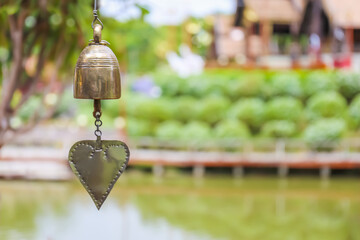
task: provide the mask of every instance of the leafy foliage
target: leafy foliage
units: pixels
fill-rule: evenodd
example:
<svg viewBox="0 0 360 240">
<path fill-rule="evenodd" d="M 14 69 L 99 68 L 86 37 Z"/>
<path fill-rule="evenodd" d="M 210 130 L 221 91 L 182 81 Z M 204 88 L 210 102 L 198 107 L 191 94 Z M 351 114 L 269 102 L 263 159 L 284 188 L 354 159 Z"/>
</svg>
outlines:
<svg viewBox="0 0 360 240">
<path fill-rule="evenodd" d="M 211 131 L 209 125 L 208 125 L 205 123 L 197 121 L 193 121 L 185 125 L 181 130 L 182 130 L 181 133 L 180 138 L 184 140 L 203 140 L 210 139 L 211 137 Z"/>
<path fill-rule="evenodd" d="M 157 127 L 156 131 L 155 136 L 161 139 L 164 139 L 171 140 L 177 139 L 182 136 L 181 135 L 182 127 L 183 127 L 181 123 L 176 121 L 173 121 L 169 120 L 171 121 L 166 121 L 162 123 Z"/>
<path fill-rule="evenodd" d="M 198 119 L 204 121 L 205 121 L 211 124 L 214 124 L 220 120 L 224 118 L 224 114 L 230 105 L 230 103 L 228 99 L 220 97 L 209 97 L 211 98 L 207 98 L 200 102 L 200 106 L 198 114 Z"/>
<path fill-rule="evenodd" d="M 360 126 L 360 94 L 358 95 L 357 95 L 351 103 L 349 107 L 349 114 L 351 118 L 354 122 L 357 128 L 359 128 Z"/>
<path fill-rule="evenodd" d="M 287 120 L 275 120 L 267 122 L 263 125 L 263 126 L 261 130 L 261 135 L 266 137 L 279 138 L 287 138 L 291 137 L 295 135 L 297 130 L 296 125 L 295 123 Z"/>
<path fill-rule="evenodd" d="M 30 129 L 42 120 L 49 118 L 55 113 L 62 90 L 62 83 L 70 69 L 73 69 L 76 59 L 85 43 L 84 36 L 84 28 L 90 28 L 91 18 L 91 0 L 37 1 L 32 0 L 26 1 L 17 1 L 5 0 L 0 3 L 0 53 L 1 74 L 0 79 L 2 85 L 0 97 L 0 119 L 2 123 L 0 129 L 0 147 L 6 142 L 6 133 L 14 134 Z M 19 119 L 23 120 L 20 124 Z"/>
<path fill-rule="evenodd" d="M 330 73 L 332 72 L 326 72 L 317 71 L 309 73 L 305 78 L 304 85 L 304 90 L 307 97 L 311 96 L 322 91 L 336 91 L 338 88 L 335 78 L 334 74 Z"/>
<path fill-rule="evenodd" d="M 339 72 L 337 75 L 336 80 L 337 84 L 339 87 L 339 93 L 343 95 L 346 99 L 350 100 L 360 93 L 360 74 L 358 73 L 344 72 Z"/>
<path fill-rule="evenodd" d="M 261 96 L 262 87 L 264 86 L 264 79 L 263 74 L 262 74 L 258 72 L 254 72 L 256 73 L 244 74 L 239 74 L 239 77 L 235 77 L 231 79 L 232 80 L 227 82 L 227 92 L 230 98 L 235 99 L 237 99 L 241 97 L 254 97 Z"/>
<path fill-rule="evenodd" d="M 157 99 L 144 98 L 143 97 L 144 101 L 138 101 L 132 106 L 132 110 L 131 110 L 134 114 L 134 116 L 139 118 L 152 120 L 153 121 L 161 121 L 166 120 L 172 118 L 173 114 L 173 110 L 172 106 L 168 103 L 169 100 L 165 98 Z"/>
<path fill-rule="evenodd" d="M 31 116 L 33 116 L 34 112 L 38 109 L 38 107 L 41 103 L 41 98 L 38 96 L 32 96 L 19 110 L 18 116 L 24 121 L 28 121 Z"/>
<path fill-rule="evenodd" d="M 262 100 L 255 98 L 248 98 L 237 101 L 231 108 L 230 107 L 229 114 L 230 118 L 236 118 L 242 121 L 252 128 L 256 129 L 260 127 L 264 120 L 265 106 L 264 102 Z"/>
<path fill-rule="evenodd" d="M 127 123 L 127 131 L 130 136 L 140 137 L 141 136 L 152 136 L 153 134 L 153 126 L 152 122 L 149 121 L 144 119 L 134 118 L 130 117 L 132 118 L 128 118 Z"/>
<path fill-rule="evenodd" d="M 153 70 L 159 63 L 161 59 L 157 55 L 155 50 L 160 41 L 164 36 L 161 31 L 145 21 L 135 19 L 125 22 L 118 22 L 113 19 L 109 20 L 105 18 L 104 23 L 105 27 L 103 33 L 103 39 L 104 39 L 111 43 L 111 47 L 119 59 L 120 64 L 129 72 L 144 73 Z"/>
<path fill-rule="evenodd" d="M 166 136 L 178 139 L 186 139 L 185 135 L 193 136 L 194 131 L 201 136 L 211 138 L 247 138 L 253 136 L 281 138 L 307 137 L 307 141 L 312 143 L 330 138 L 331 134 L 318 136 L 320 140 L 309 140 L 312 132 L 318 131 L 319 125 L 318 120 L 339 118 L 347 126 L 360 127 L 360 97 L 356 97 L 349 107 L 349 114 L 346 100 L 344 96 L 349 90 L 348 98 L 358 90 L 352 90 L 351 86 L 356 86 L 356 74 L 350 74 L 348 83 L 340 83 L 341 79 L 336 79 L 341 73 L 322 71 L 311 72 L 303 71 L 293 72 L 229 70 L 225 69 L 210 69 L 200 75 L 186 78 L 179 78 L 171 72 L 158 71 L 153 75 L 154 81 L 162 90 L 162 96 L 158 99 L 149 99 L 140 95 L 129 94 L 129 100 L 128 114 L 137 118 L 146 119 L 157 126 L 155 136 L 160 138 Z M 349 128 L 345 127 L 343 132 L 339 135 L 340 139 Z M 316 91 L 310 90 L 310 84 L 314 84 Z M 328 89 L 339 89 L 339 92 L 335 91 L 324 91 Z M 153 101 L 162 103 L 153 105 Z M 209 131 L 213 126 L 214 132 Z"/>
<path fill-rule="evenodd" d="M 309 125 L 306 129 L 304 133 L 304 138 L 309 144 L 312 148 L 320 150 L 331 150 L 334 144 L 338 142 L 345 133 L 347 127 L 345 121 L 340 119 L 329 118 L 331 119 L 320 119 Z"/>
<path fill-rule="evenodd" d="M 174 116 L 177 120 L 185 122 L 190 121 L 196 119 L 197 115 L 198 115 L 199 103 L 195 98 L 188 96 L 181 96 L 183 97 L 176 98 L 174 103 L 176 111 L 175 110 Z"/>
<path fill-rule="evenodd" d="M 277 97 L 267 102 L 265 115 L 267 120 L 287 120 L 295 122 L 297 122 L 301 120 L 302 114 L 303 109 L 302 104 L 300 101 L 294 98 L 290 97 Z"/>
<path fill-rule="evenodd" d="M 307 107 L 307 111 L 309 119 L 330 118 L 341 118 L 345 113 L 347 109 L 347 105 L 346 101 L 343 96 L 336 92 L 331 91 L 329 92 L 321 92 L 313 96 L 308 100 Z"/>
<path fill-rule="evenodd" d="M 303 90 L 299 80 L 299 76 L 297 74 L 293 73 L 289 72 L 291 73 L 284 73 L 276 74 L 270 79 L 269 86 L 262 89 L 264 90 L 265 96 L 269 97 L 276 96 L 286 96 L 301 97 L 303 94 Z"/>
<path fill-rule="evenodd" d="M 214 133 L 215 137 L 220 138 L 240 138 L 245 139 L 250 137 L 250 132 L 247 126 L 247 125 L 240 121 L 233 119 L 226 119 L 224 120 L 223 120 L 217 124 L 214 130 Z"/>
</svg>

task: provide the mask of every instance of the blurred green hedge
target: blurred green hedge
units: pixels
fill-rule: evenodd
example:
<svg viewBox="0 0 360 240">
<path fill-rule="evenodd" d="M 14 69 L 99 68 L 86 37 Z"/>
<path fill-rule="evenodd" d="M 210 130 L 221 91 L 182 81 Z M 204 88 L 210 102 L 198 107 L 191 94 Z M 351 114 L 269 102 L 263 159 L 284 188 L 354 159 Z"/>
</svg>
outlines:
<svg viewBox="0 0 360 240">
<path fill-rule="evenodd" d="M 360 74 L 337 71 L 277 71 L 255 70 L 250 71 L 240 70 L 217 69 L 206 70 L 203 74 L 183 79 L 169 72 L 159 71 L 151 75 L 155 85 L 161 88 L 162 92 L 160 97 L 152 98 L 140 93 L 134 93 L 131 89 L 132 83 L 136 81 L 137 77 L 129 77 L 129 88 L 124 91 L 127 120 L 127 129 L 130 137 L 152 136 L 163 139 L 182 140 L 230 139 L 267 138 L 302 138 L 314 148 L 335 143 L 347 135 L 356 136 L 360 125 Z M 114 101 L 108 102 L 104 108 L 104 114 L 110 114 L 113 118 L 118 116 L 120 107 Z"/>
</svg>

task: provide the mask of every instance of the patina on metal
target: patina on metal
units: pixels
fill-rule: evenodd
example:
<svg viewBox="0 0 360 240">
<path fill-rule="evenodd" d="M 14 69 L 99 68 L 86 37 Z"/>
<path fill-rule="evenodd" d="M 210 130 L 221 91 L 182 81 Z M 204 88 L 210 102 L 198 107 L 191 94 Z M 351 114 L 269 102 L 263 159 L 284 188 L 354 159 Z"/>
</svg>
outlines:
<svg viewBox="0 0 360 240">
<path fill-rule="evenodd" d="M 107 42 L 101 39 L 101 34 L 102 26 L 98 24 L 94 24 L 94 39 L 89 44 L 81 53 L 79 57 L 75 68 L 74 89 L 74 97 L 81 99 L 117 99 L 121 97 L 121 89 L 120 68 L 116 56 L 108 46 Z"/>
<path fill-rule="evenodd" d="M 68 158 L 71 168 L 90 195 L 99 210 L 109 194 L 115 183 L 127 166 L 129 159 L 129 150 L 124 142 L 112 140 L 101 140 L 102 133 L 100 129 L 102 122 L 100 118 L 102 114 L 101 109 L 101 99 L 117 99 L 121 97 L 120 72 L 119 65 L 115 55 L 108 46 L 107 42 L 101 39 L 101 32 L 104 27 L 97 14 L 96 0 L 94 2 L 94 19 L 92 23 L 93 33 L 93 38 L 85 49 L 81 53 L 77 62 L 75 70 L 74 87 L 74 97 L 82 99 L 94 99 L 94 109 L 93 114 L 95 121 L 96 130 L 94 132 L 97 140 L 86 140 L 77 142 L 71 147 Z M 94 24 L 97 20 L 100 24 Z"/>
<path fill-rule="evenodd" d="M 86 140 L 84 141 L 80 141 L 74 144 L 70 150 L 69 155 L 69 162 L 72 169 L 93 200 L 97 208 L 100 209 L 110 192 L 118 178 L 119 178 L 127 166 L 129 159 L 129 150 L 125 143 L 118 141 L 110 141 L 102 140 L 100 149 L 97 149 L 97 140 Z"/>
</svg>

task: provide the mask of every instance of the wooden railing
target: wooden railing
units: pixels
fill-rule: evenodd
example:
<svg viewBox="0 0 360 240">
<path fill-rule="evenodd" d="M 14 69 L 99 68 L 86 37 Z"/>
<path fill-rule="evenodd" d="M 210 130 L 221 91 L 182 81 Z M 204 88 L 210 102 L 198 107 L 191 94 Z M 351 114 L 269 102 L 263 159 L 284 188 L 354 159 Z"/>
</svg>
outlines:
<svg viewBox="0 0 360 240">
<path fill-rule="evenodd" d="M 241 175 L 243 167 L 276 167 L 280 176 L 286 176 L 289 168 L 319 168 L 322 176 L 326 177 L 330 175 L 332 169 L 347 169 L 360 168 L 360 139 L 347 139 L 338 143 L 324 144 L 312 148 L 307 144 L 300 140 L 283 140 L 266 139 L 247 141 L 242 141 L 231 139 L 220 141 L 208 141 L 204 142 L 198 141 L 161 141 L 151 138 L 143 138 L 139 139 L 133 139 L 130 143 L 132 149 L 131 160 L 131 164 L 136 165 L 146 165 L 155 166 L 154 172 L 162 173 L 161 167 L 166 166 L 181 166 L 194 167 L 194 175 L 201 175 L 204 171 L 203 167 L 232 167 L 235 175 Z M 323 151 L 316 150 L 321 148 Z"/>
<path fill-rule="evenodd" d="M 204 141 L 167 141 L 150 138 L 141 138 L 137 139 L 129 139 L 127 142 L 131 149 L 130 165 L 143 165 L 152 166 L 156 174 L 161 175 L 165 166 L 193 167 L 195 176 L 201 176 L 205 171 L 205 167 L 231 167 L 235 176 L 241 176 L 245 167 L 276 167 L 280 176 L 286 176 L 290 168 L 319 168 L 322 176 L 329 176 L 332 169 L 349 169 L 360 168 L 360 138 L 346 139 L 338 143 L 326 144 L 312 148 L 301 140 L 269 139 L 242 140 L 230 139 L 219 141 L 208 140 Z M 66 176 L 67 160 L 68 151 L 74 140 L 67 143 L 59 140 L 59 143 L 49 142 L 37 142 L 36 146 L 19 142 L 9 145 L 5 145 L 0 151 L 0 177 L 5 175 L 10 177 L 16 174 L 20 177 L 27 174 L 23 169 L 25 165 L 33 173 L 37 168 L 41 173 L 47 165 L 49 172 L 61 172 L 56 170 L 58 165 L 62 170 L 61 176 Z M 319 151 L 315 149 L 324 149 L 328 151 Z"/>
</svg>

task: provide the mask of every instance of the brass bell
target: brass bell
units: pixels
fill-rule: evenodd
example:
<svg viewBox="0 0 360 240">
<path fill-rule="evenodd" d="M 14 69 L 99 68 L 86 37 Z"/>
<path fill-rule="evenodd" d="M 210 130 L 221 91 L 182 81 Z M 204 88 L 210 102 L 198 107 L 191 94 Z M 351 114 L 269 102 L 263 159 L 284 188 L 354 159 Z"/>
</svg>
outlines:
<svg viewBox="0 0 360 240">
<path fill-rule="evenodd" d="M 121 93 L 120 68 L 116 56 L 107 45 L 106 41 L 101 40 L 101 33 L 103 26 L 97 14 L 97 1 L 94 0 L 94 19 L 91 25 L 94 31 L 94 37 L 86 48 L 81 53 L 76 64 L 74 83 L 74 97 L 82 99 L 93 99 L 94 107 L 93 115 L 95 119 L 94 124 L 96 127 L 94 134 L 97 140 L 85 140 L 77 142 L 71 147 L 68 157 L 70 167 L 74 173 L 78 178 L 93 200 L 97 208 L 100 209 L 113 187 L 115 183 L 128 165 L 130 153 L 129 149 L 125 143 L 117 140 L 102 140 L 102 133 L 100 129 L 103 123 L 100 118 L 102 114 L 101 107 L 101 100 L 106 99 L 120 99 Z M 98 21 L 101 25 L 93 24 Z"/>
<path fill-rule="evenodd" d="M 89 44 L 81 53 L 76 64 L 74 83 L 74 97 L 81 99 L 94 99 L 98 100 L 103 99 L 117 99 L 121 97 L 121 85 L 119 64 L 115 55 L 107 45 L 107 42 L 101 40 L 101 34 L 102 26 L 98 24 L 95 24 L 94 29 L 94 39 Z"/>
</svg>

